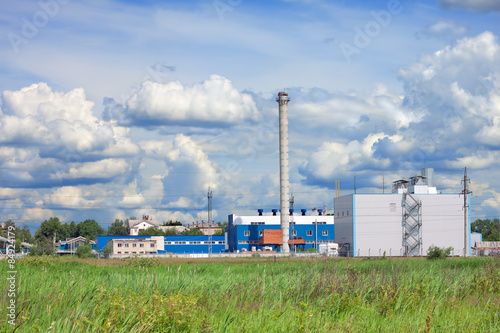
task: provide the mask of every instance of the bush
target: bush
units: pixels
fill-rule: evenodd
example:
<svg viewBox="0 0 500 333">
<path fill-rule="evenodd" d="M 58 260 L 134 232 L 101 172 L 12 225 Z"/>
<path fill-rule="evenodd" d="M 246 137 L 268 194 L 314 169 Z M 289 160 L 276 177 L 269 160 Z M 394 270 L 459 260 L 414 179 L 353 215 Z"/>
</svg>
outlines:
<svg viewBox="0 0 500 333">
<path fill-rule="evenodd" d="M 89 258 L 93 257 L 92 250 L 92 248 L 90 244 L 84 244 L 79 246 L 78 246 L 75 253 L 79 258 Z"/>
<path fill-rule="evenodd" d="M 430 260 L 439 259 L 444 259 L 450 255 L 452 250 L 453 250 L 453 247 L 444 248 L 440 248 L 436 246 L 430 246 L 426 257 Z"/>
</svg>

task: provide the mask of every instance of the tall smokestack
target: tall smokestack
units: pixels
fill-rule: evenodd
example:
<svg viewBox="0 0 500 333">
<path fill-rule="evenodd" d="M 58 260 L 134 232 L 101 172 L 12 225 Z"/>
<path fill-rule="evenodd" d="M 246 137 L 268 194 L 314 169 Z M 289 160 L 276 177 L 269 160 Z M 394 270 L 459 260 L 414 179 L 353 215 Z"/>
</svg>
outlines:
<svg viewBox="0 0 500 333">
<path fill-rule="evenodd" d="M 284 92 L 279 92 L 276 100 L 279 104 L 279 139 L 280 149 L 279 153 L 280 157 L 280 208 L 281 212 L 280 217 L 281 227 L 283 234 L 283 239 L 282 252 L 289 253 L 289 247 L 288 243 L 289 237 L 289 168 L 288 145 L 288 104 L 289 100 L 288 93 Z"/>
</svg>

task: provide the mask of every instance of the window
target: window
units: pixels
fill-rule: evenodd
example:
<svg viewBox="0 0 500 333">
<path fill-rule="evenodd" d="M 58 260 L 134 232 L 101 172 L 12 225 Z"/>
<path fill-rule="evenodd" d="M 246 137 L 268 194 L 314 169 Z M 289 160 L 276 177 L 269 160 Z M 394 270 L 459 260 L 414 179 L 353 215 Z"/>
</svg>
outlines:
<svg viewBox="0 0 500 333">
<path fill-rule="evenodd" d="M 344 216 L 344 211 L 342 211 L 342 216 Z"/>
<path fill-rule="evenodd" d="M 126 243 L 125 242 L 124 247 L 129 247 L 129 245 L 130 244 Z"/>
<path fill-rule="evenodd" d="M 312 230 L 307 230 L 306 236 L 307 235 L 308 236 L 312 236 Z"/>
<path fill-rule="evenodd" d="M 327 230 L 323 230 L 322 232 L 322 236 L 328 236 L 328 231 Z"/>
<path fill-rule="evenodd" d="M 119 254 L 121 254 L 121 251 L 116 252 Z"/>
<path fill-rule="evenodd" d="M 390 203 L 390 212 L 396 212 L 396 203 Z"/>
<path fill-rule="evenodd" d="M 259 231 L 259 236 L 263 236 L 263 231 L 261 231 L 263 230 Z"/>
<path fill-rule="evenodd" d="M 346 216 L 349 216 L 349 211 L 347 211 Z"/>
<path fill-rule="evenodd" d="M 133 247 L 137 247 L 137 244 L 135 243 L 134 242 Z"/>
<path fill-rule="evenodd" d="M 117 247 L 122 247 L 122 243 L 117 243 Z"/>
<path fill-rule="evenodd" d="M 126 251 L 123 253 L 127 254 L 130 252 Z"/>
<path fill-rule="evenodd" d="M 250 231 L 249 230 L 245 230 L 244 232 L 244 236 L 246 237 L 250 236 Z"/>
<path fill-rule="evenodd" d="M 151 248 L 154 248 L 155 245 L 152 243 L 150 245 Z"/>
<path fill-rule="evenodd" d="M 293 235 L 291 236 L 297 236 L 297 231 L 296 230 L 292 230 L 291 234 Z"/>
<path fill-rule="evenodd" d="M 141 242 L 140 247 L 144 247 L 144 244 L 142 243 Z"/>
</svg>

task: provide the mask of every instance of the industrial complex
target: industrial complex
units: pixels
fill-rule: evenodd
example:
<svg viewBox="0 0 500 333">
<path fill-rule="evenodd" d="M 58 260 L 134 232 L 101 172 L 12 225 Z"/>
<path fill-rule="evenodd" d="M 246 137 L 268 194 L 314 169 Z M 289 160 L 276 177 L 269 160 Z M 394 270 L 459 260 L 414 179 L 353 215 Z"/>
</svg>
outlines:
<svg viewBox="0 0 500 333">
<path fill-rule="evenodd" d="M 229 215 L 225 236 L 212 236 L 213 232 L 204 232 L 205 236 L 138 236 L 139 230 L 151 227 L 159 228 L 158 223 L 147 219 L 132 221 L 129 226 L 130 236 L 98 236 L 96 249 L 101 250 L 107 245 L 115 255 L 182 253 L 200 253 L 278 251 L 286 254 L 290 251 L 305 251 L 309 249 L 316 249 L 329 244 L 338 244 L 339 254 L 345 256 L 424 256 L 430 246 L 453 247 L 453 254 L 463 256 L 470 255 L 473 242 L 482 240 L 470 234 L 470 215 L 467 204 L 469 193 L 466 186 L 461 194 L 439 194 L 434 184 L 434 170 L 430 168 L 421 169 L 421 174 L 408 178 L 394 181 L 392 193 L 372 194 L 351 194 L 334 198 L 334 215 L 327 215 L 322 209 L 309 216 L 304 208 L 296 215 L 289 205 L 288 108 L 289 97 L 287 92 L 279 92 L 276 99 L 279 107 L 280 208 L 265 213 L 259 208 L 257 215 L 249 216 Z M 211 193 L 209 189 L 209 218 L 208 225 L 213 225 L 211 218 Z M 463 184 L 467 184 L 466 177 Z"/>
<path fill-rule="evenodd" d="M 223 235 L 214 235 L 221 232 L 221 227 L 213 222 L 211 208 L 212 190 L 208 190 L 208 221 L 189 225 L 161 225 L 151 217 L 144 215 L 141 220 L 128 220 L 128 234 L 116 236 L 98 236 L 91 248 L 99 252 L 107 251 L 113 257 L 179 254 L 202 255 L 215 253 L 278 252 L 285 254 L 291 252 L 326 249 L 325 256 L 332 253 L 351 257 L 366 256 L 425 256 L 430 246 L 453 247 L 452 254 L 462 256 L 472 255 L 479 251 L 493 250 L 481 242 L 480 234 L 471 234 L 468 183 L 466 172 L 463 180 L 464 190 L 460 193 L 440 194 L 434 185 L 434 170 L 430 168 L 421 169 L 421 173 L 405 179 L 394 180 L 391 193 L 354 194 L 339 196 L 336 190 L 333 214 L 326 214 L 325 209 L 314 209 L 309 215 L 306 209 L 301 209 L 299 213 L 294 212 L 289 189 L 288 122 L 288 93 L 279 91 L 277 99 L 279 108 L 280 208 L 265 212 L 260 208 L 255 215 L 243 216 L 232 214 L 228 215 L 228 224 Z M 82 237 L 59 242 L 58 254 L 75 254 L 76 247 L 87 242 Z M 178 234 L 192 228 L 200 230 L 203 236 L 163 236 L 168 229 Z M 139 231 L 149 229 L 162 236 L 143 236 Z M 476 249 L 474 245 L 480 243 L 480 247 Z"/>
</svg>

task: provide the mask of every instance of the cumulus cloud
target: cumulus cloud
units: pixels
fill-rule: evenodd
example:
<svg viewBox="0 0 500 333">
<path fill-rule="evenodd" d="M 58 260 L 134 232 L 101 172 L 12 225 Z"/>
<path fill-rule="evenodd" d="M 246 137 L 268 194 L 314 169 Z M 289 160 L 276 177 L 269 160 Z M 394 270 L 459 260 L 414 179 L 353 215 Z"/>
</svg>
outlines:
<svg viewBox="0 0 500 333">
<path fill-rule="evenodd" d="M 500 3 L 496 0 L 438 0 L 443 7 L 447 9 L 453 9 L 462 8 L 473 11 L 477 12 L 481 12 L 500 11 Z"/>
<path fill-rule="evenodd" d="M 374 157 L 374 145 L 381 139 L 387 138 L 396 143 L 402 138 L 398 136 L 389 136 L 383 133 L 369 134 L 362 142 L 354 140 L 346 144 L 334 142 L 324 142 L 316 152 L 312 153 L 309 159 L 303 163 L 299 170 L 300 173 L 306 177 L 308 184 L 315 185 L 331 183 L 335 176 L 350 176 L 351 172 L 358 170 L 374 169 L 381 169 L 386 168 L 391 164 L 388 159 Z"/>
<path fill-rule="evenodd" d="M 49 203 L 53 205 L 57 205 L 61 207 L 65 207 L 73 209 L 87 209 L 91 208 L 102 200 L 93 199 L 95 200 L 87 200 L 85 195 L 90 195 L 90 192 L 82 190 L 83 189 L 75 186 L 65 186 L 60 188 L 55 189 L 49 196 Z M 43 205 L 43 200 L 38 204 Z"/>
<path fill-rule="evenodd" d="M 109 161 L 109 157 L 132 156 L 139 153 L 140 149 L 129 137 L 129 130 L 109 122 L 104 122 L 93 115 L 94 103 L 87 100 L 83 89 L 78 88 L 66 93 L 54 91 L 46 84 L 42 82 L 14 91 L 5 90 L 2 94 L 2 112 L 0 116 L 0 143 L 2 147 L 0 154 L 0 165 L 5 169 L 1 177 L 19 182 L 18 187 L 23 185 L 51 187 L 65 185 L 60 182 L 64 179 L 89 178 L 112 178 L 118 173 L 113 170 L 126 170 L 123 160 Z M 100 172 L 100 176 L 91 175 Z"/>
<path fill-rule="evenodd" d="M 306 158 L 299 170 L 305 184 L 332 187 L 334 177 L 341 177 L 362 171 L 367 173 L 371 170 L 405 176 L 425 166 L 435 167 L 438 173 L 443 170 L 462 170 L 466 166 L 475 169 L 488 169 L 497 168 L 499 158 L 497 149 L 500 145 L 500 80 L 500 48 L 494 35 L 490 32 L 485 32 L 477 36 L 464 38 L 431 54 L 423 54 L 418 61 L 399 70 L 399 77 L 405 91 L 401 99 L 392 97 L 382 88 L 379 93 L 367 98 L 338 96 L 328 97 L 323 110 L 321 103 L 303 103 L 299 105 L 310 111 L 314 119 L 321 119 L 332 126 L 333 137 L 341 133 L 335 140 L 326 140 Z M 352 135 L 360 135 L 353 140 L 349 135 L 350 129 L 356 129 Z M 346 100 L 337 105 L 335 99 Z M 328 114 L 328 110 L 337 111 L 333 115 Z M 386 103 L 384 107 L 380 106 L 381 101 Z"/>
<path fill-rule="evenodd" d="M 106 110 L 103 116 L 107 119 L 115 119 L 120 123 L 136 125 L 146 125 L 151 126 L 174 125 L 225 126 L 239 124 L 249 121 L 259 121 L 261 116 L 250 94 L 240 92 L 233 86 L 231 81 L 219 75 L 211 75 L 209 79 L 191 86 L 183 85 L 179 82 L 160 83 L 146 80 L 137 91 L 132 94 L 124 106 L 117 104 L 111 99 L 105 100 Z"/>
<path fill-rule="evenodd" d="M 168 176 L 163 179 L 164 191 L 165 195 L 163 203 L 168 204 L 174 193 L 180 196 L 187 192 L 190 196 L 194 196 L 199 201 L 204 200 L 205 193 L 209 186 L 213 189 L 217 189 L 218 183 L 214 176 L 217 175 L 217 165 L 211 161 L 200 145 L 196 143 L 193 139 L 183 134 L 179 134 L 172 140 L 172 148 L 165 154 L 165 160 L 168 172 Z M 194 204 L 199 207 L 200 202 Z"/>
<path fill-rule="evenodd" d="M 50 176 L 57 179 L 66 179 L 93 178 L 100 179 L 107 178 L 111 178 L 124 173 L 128 172 L 132 169 L 125 159 L 114 159 L 110 158 L 94 162 L 87 162 L 79 164 L 77 167 L 71 167 L 68 172 L 62 172 Z"/>
<path fill-rule="evenodd" d="M 145 199 L 142 193 L 138 193 L 137 184 L 137 180 L 135 180 L 129 184 L 124 190 L 123 193 L 124 195 L 122 200 L 120 204 L 126 207 L 133 207 L 133 208 L 144 205 L 145 203 Z"/>
</svg>

